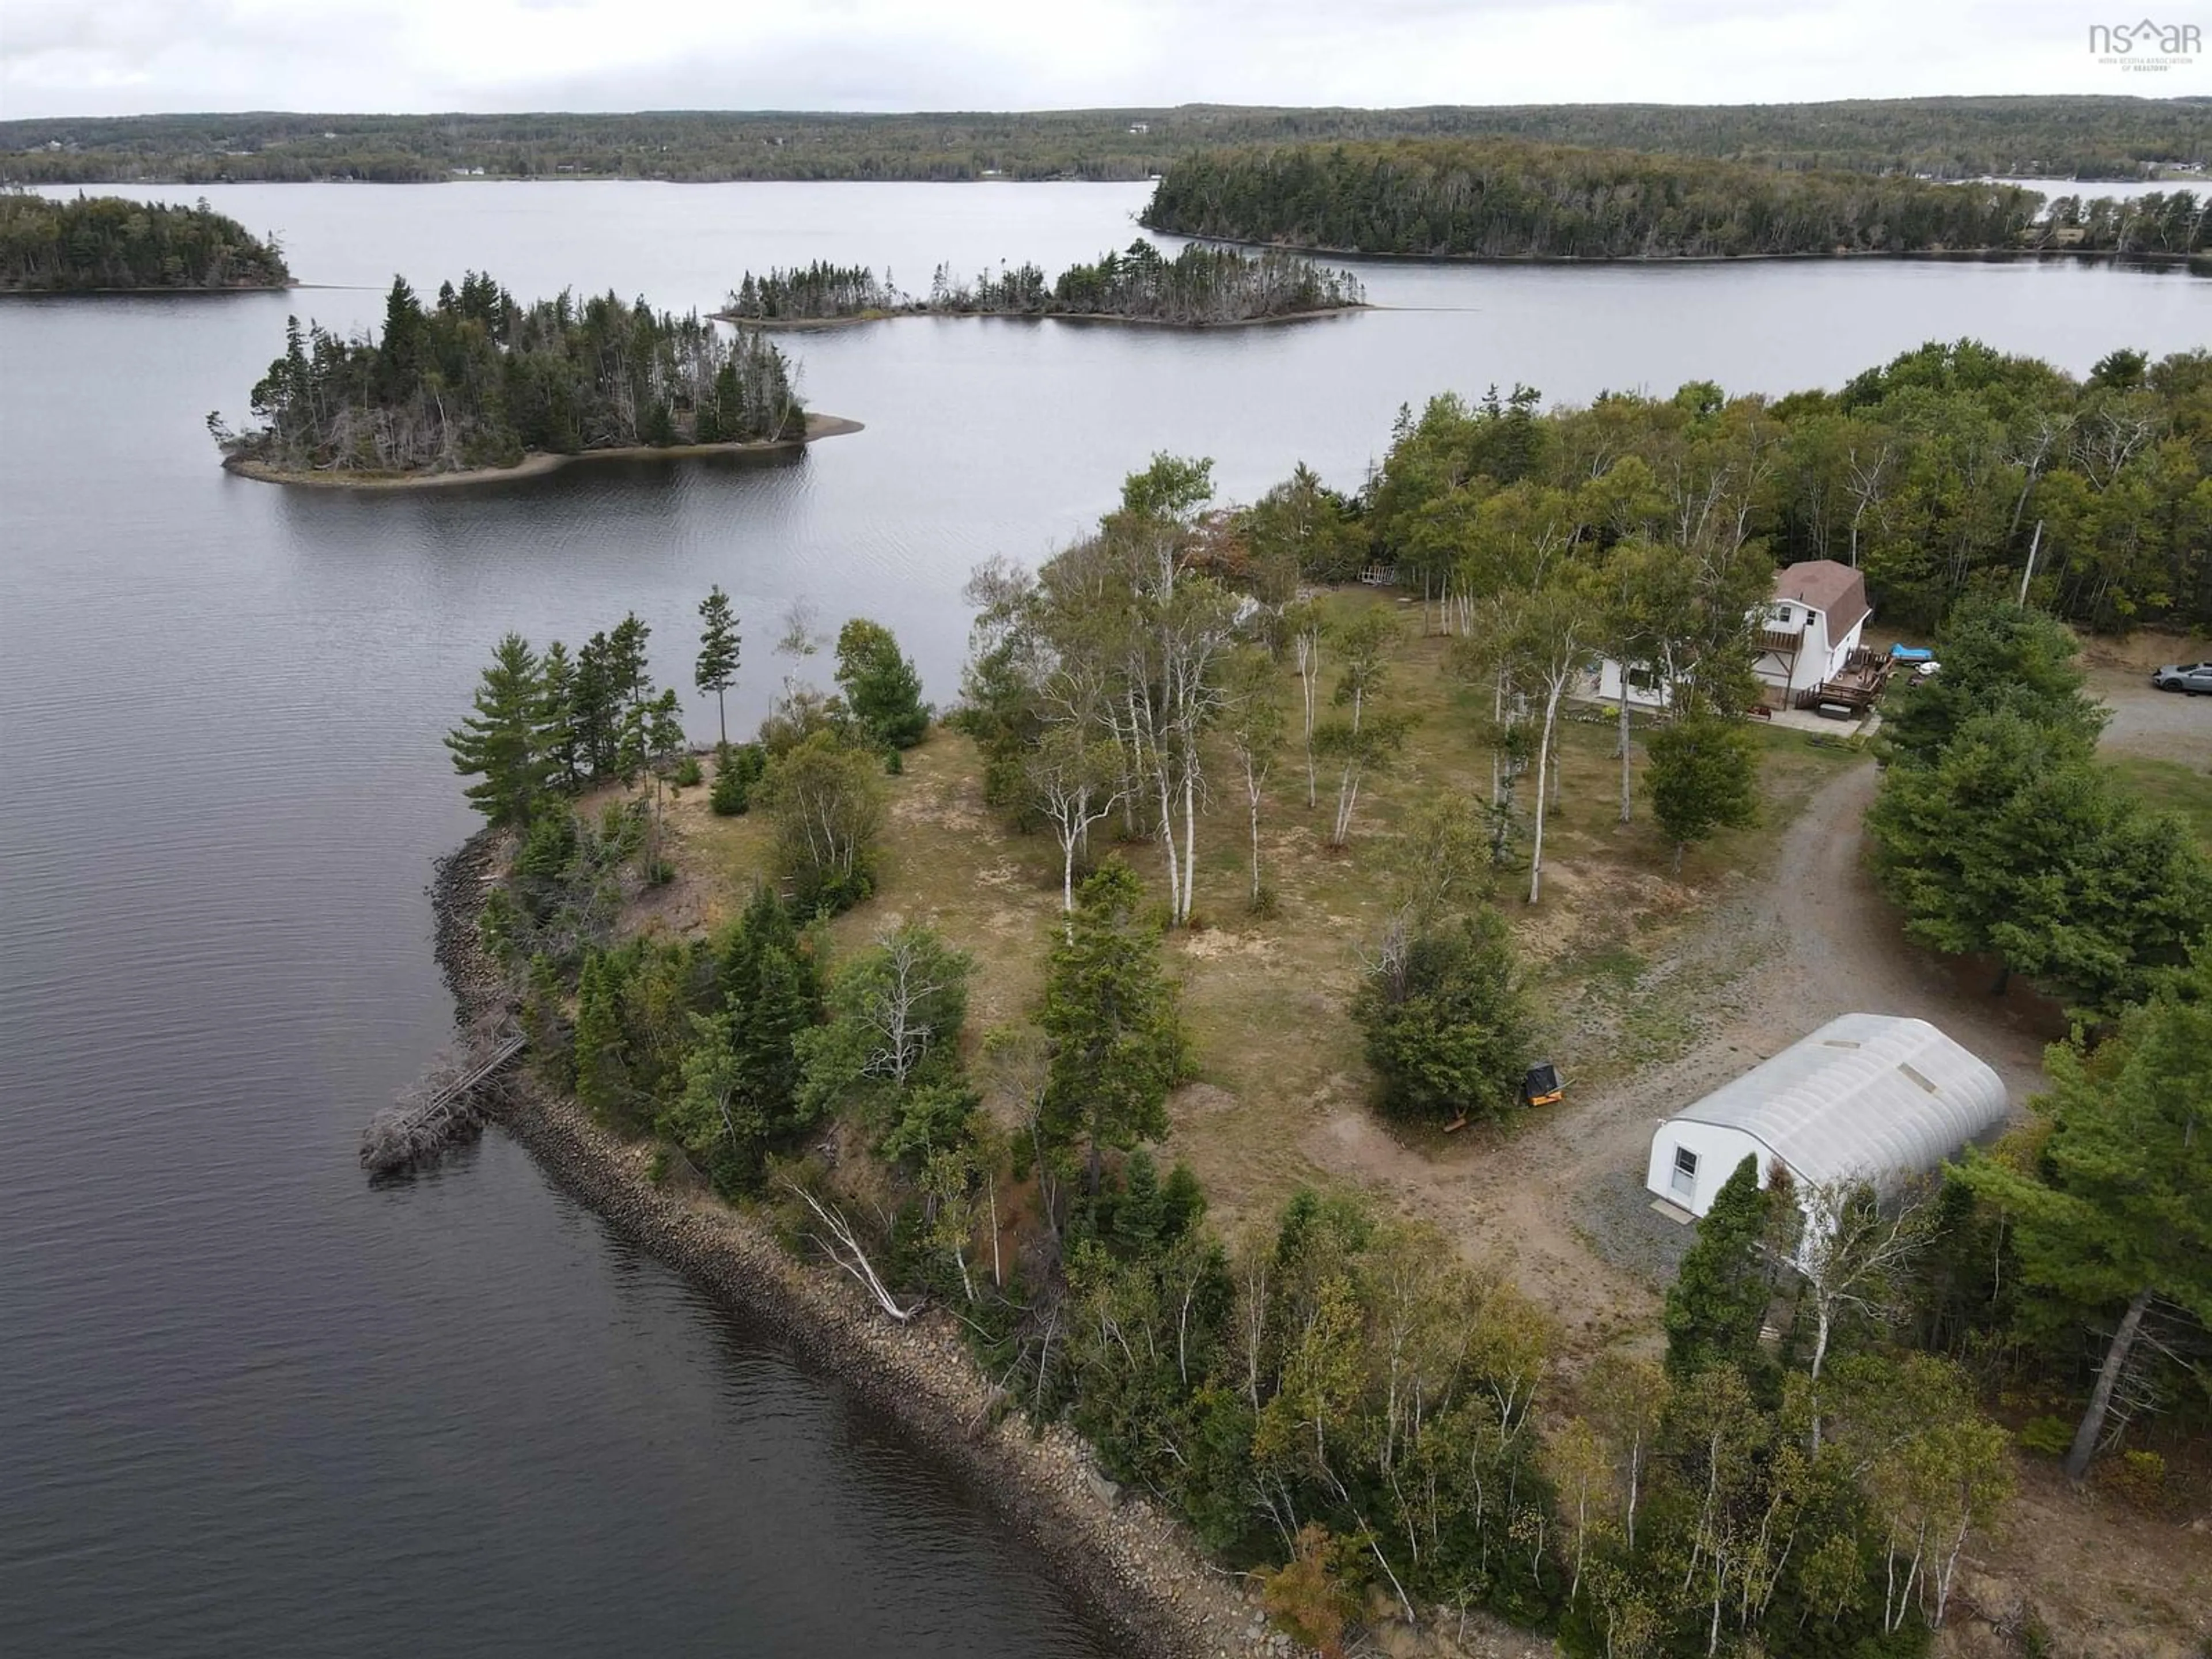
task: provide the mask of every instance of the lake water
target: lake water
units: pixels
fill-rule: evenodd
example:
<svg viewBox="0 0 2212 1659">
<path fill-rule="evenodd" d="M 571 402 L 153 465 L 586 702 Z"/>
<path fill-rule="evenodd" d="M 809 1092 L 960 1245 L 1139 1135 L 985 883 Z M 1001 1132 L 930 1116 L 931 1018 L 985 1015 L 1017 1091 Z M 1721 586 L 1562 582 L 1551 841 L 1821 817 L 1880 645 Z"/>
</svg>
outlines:
<svg viewBox="0 0 2212 1659">
<path fill-rule="evenodd" d="M 872 261 L 919 289 L 934 264 L 1061 264 L 1129 240 L 1143 187 L 578 184 L 210 188 L 212 203 L 283 241 L 308 289 L 292 295 L 21 301 L 0 305 L 0 1629 L 26 1654 L 1097 1654 L 1080 1615 L 963 1489 L 783 1352 L 580 1212 L 498 1133 L 416 1182 L 370 1189 L 353 1165 L 358 1127 L 439 1041 L 451 1012 L 428 957 L 428 865 L 471 827 L 439 744 L 501 631 L 576 639 L 635 607 L 653 626 L 659 673 L 687 685 L 696 599 L 719 580 L 747 621 L 740 715 L 755 717 L 784 668 L 764 648 L 793 599 L 891 623 L 941 702 L 953 695 L 965 625 L 957 585 L 987 556 L 1038 556 L 1081 528 L 1155 448 L 1213 455 L 1225 493 L 1249 496 L 1303 459 L 1356 484 L 1401 402 L 1522 380 L 1558 399 L 1708 377 L 1741 390 L 1829 385 L 1924 339 L 1970 334 L 2080 370 L 2121 344 L 2163 352 L 2212 341 L 2212 282 L 2068 264 L 1793 264 L 1575 270 L 1382 265 L 1364 269 L 1375 314 L 1199 337 L 1109 327 L 935 319 L 785 338 L 814 406 L 867 423 L 798 458 L 579 467 L 533 483 L 370 497 L 281 490 L 222 474 L 201 423 L 210 409 L 238 417 L 292 310 L 347 328 L 373 323 L 394 270 L 426 291 L 474 266 L 527 298 L 567 284 L 708 307 L 750 264 Z"/>
</svg>

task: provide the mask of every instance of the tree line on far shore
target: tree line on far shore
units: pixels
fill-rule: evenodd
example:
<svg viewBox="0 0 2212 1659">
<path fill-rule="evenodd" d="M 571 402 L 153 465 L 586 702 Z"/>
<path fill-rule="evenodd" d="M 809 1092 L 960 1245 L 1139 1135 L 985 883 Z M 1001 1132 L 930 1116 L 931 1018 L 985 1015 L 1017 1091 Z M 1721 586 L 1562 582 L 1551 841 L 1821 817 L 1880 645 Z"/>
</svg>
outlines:
<svg viewBox="0 0 2212 1659">
<path fill-rule="evenodd" d="M 211 289 L 283 288 L 291 274 L 273 238 L 259 239 L 203 200 L 191 207 L 83 196 L 60 202 L 19 191 L 0 191 L 0 290 L 62 292 L 107 289 Z"/>
<path fill-rule="evenodd" d="M 1908 176 L 1775 170 L 1708 158 L 1540 146 L 1500 139 L 1411 140 L 1209 151 L 1176 161 L 1163 177 L 1141 222 L 1159 231 L 1365 254 L 1597 259 L 1800 255 L 2004 248 L 2020 245 L 2043 201 L 2036 191 L 2002 183 L 1936 184 Z"/>
<path fill-rule="evenodd" d="M 1256 254 L 1188 244 L 1171 259 L 1141 238 L 1121 253 L 1106 252 L 1096 263 L 1073 264 L 1052 280 L 1034 263 L 1007 267 L 969 283 L 939 265 L 926 297 L 911 296 L 896 289 L 888 270 L 878 279 L 871 268 L 836 266 L 821 261 L 803 268 L 745 273 L 721 314 L 737 320 L 823 320 L 896 314 L 1113 317 L 1192 325 L 1247 321 L 1364 305 L 1364 287 L 1347 271 L 1325 270 L 1302 258 L 1271 250 Z"/>
<path fill-rule="evenodd" d="M 2033 227 L 2026 240 L 2035 246 L 2075 247 L 2128 254 L 2193 255 L 2212 248 L 2212 196 L 2179 189 L 2124 198 L 2064 195 L 2053 198 L 2045 216 Z"/>
<path fill-rule="evenodd" d="M 1481 136 L 1732 159 L 1769 167 L 1974 178 L 2139 179 L 2157 164 L 2212 161 L 2201 100 L 2080 95 L 1907 99 L 1721 106 L 1578 104 L 1370 110 L 1194 106 L 1062 112 L 876 114 L 743 112 L 405 115 L 322 112 L 184 113 L 127 117 L 66 117 L 0 122 L 0 178 L 39 182 L 364 179 L 387 182 L 446 179 L 459 173 L 531 179 L 967 180 L 984 178 L 1144 180 L 1195 150 L 1244 144 Z"/>
<path fill-rule="evenodd" d="M 211 414 L 209 427 L 228 453 L 291 471 L 414 473 L 512 465 L 531 452 L 565 453 L 625 447 L 790 440 L 804 435 L 806 415 L 783 354 L 754 331 L 726 337 L 712 322 L 625 302 L 611 293 L 579 301 L 568 292 L 523 307 L 489 276 L 471 271 L 458 288 L 447 283 L 427 307 L 404 278 L 394 278 L 378 337 L 349 337 L 289 319 L 285 349 L 252 392 L 252 410 L 262 425 L 234 434 Z"/>
</svg>

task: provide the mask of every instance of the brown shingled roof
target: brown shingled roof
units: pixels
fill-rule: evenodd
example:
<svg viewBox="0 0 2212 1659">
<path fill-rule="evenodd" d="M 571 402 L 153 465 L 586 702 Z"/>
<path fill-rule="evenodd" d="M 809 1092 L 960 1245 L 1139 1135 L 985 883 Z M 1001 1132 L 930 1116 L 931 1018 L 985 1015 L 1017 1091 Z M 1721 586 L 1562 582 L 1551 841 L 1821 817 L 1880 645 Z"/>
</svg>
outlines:
<svg viewBox="0 0 2212 1659">
<path fill-rule="evenodd" d="M 1777 573 L 1774 593 L 1775 599 L 1796 601 L 1826 613 L 1829 639 L 1833 642 L 1870 614 L 1862 573 L 1832 560 L 1816 560 L 1791 564 Z"/>
</svg>

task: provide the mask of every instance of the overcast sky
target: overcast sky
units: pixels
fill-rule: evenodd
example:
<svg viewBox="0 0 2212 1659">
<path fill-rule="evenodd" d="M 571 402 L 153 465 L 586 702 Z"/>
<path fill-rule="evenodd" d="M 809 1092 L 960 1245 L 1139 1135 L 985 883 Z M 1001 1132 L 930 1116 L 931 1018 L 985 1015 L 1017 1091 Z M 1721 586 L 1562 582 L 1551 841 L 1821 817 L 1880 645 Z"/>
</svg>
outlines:
<svg viewBox="0 0 2212 1659">
<path fill-rule="evenodd" d="M 198 110 L 475 111 L 669 108 L 1013 109 L 1218 102 L 1364 106 L 1577 101 L 1745 102 L 1944 94 L 2104 92 L 2159 96 L 2212 93 L 2212 56 L 2167 74 L 2131 73 L 2100 62 L 2088 46 L 2091 24 L 2140 19 L 2142 0 L 1627 0 L 1604 5 L 1564 0 L 0 0 L 0 116 L 18 117 Z M 2157 0 L 2153 16 L 2212 32 L 2212 0 Z"/>
</svg>

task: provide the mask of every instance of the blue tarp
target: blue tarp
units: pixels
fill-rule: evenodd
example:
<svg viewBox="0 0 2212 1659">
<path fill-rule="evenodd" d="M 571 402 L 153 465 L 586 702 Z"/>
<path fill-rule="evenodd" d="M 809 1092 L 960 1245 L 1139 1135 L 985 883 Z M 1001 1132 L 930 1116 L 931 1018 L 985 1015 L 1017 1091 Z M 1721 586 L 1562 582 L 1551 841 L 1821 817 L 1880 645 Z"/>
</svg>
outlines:
<svg viewBox="0 0 2212 1659">
<path fill-rule="evenodd" d="M 1934 654 L 1932 649 L 1925 647 L 1912 647 L 1899 644 L 1893 644 L 1889 653 L 1893 660 L 1916 663 L 1932 660 Z"/>
</svg>

